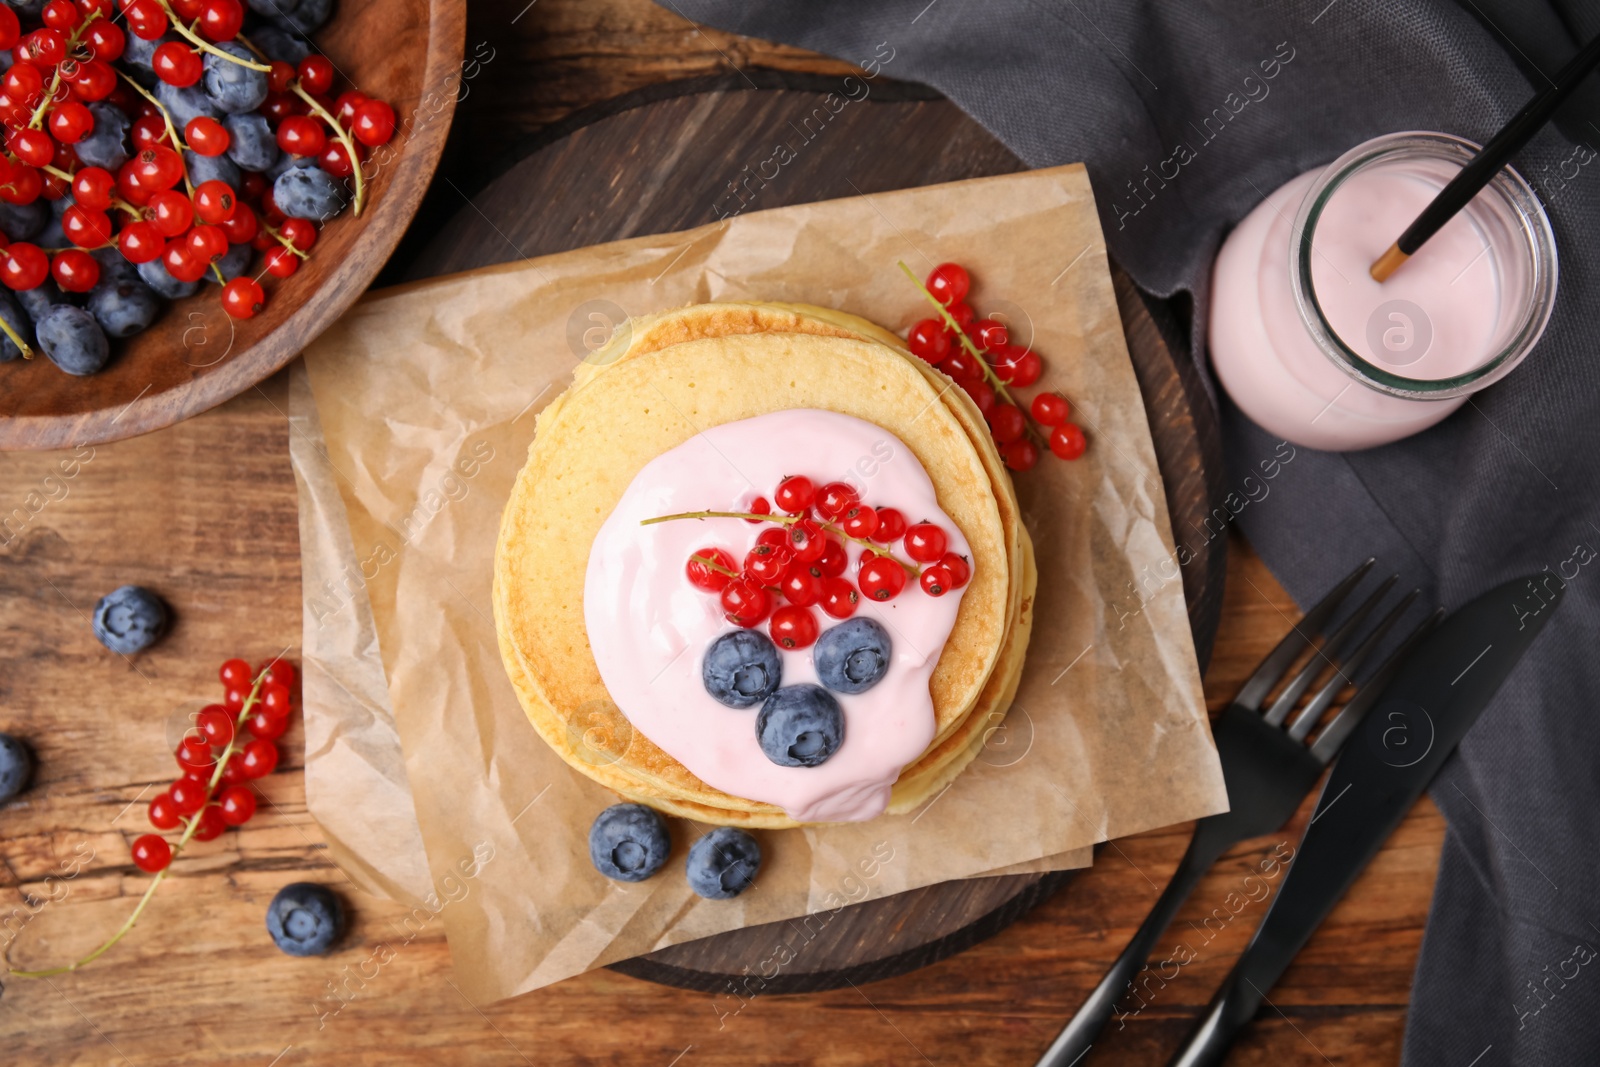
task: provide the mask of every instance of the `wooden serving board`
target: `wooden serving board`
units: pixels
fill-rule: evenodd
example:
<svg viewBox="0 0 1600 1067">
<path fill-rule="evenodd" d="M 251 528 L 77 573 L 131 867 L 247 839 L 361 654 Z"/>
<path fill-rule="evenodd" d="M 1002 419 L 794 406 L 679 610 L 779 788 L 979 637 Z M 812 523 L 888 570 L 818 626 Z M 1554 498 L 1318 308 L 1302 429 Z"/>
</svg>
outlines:
<svg viewBox="0 0 1600 1067">
<path fill-rule="evenodd" d="M 837 85 L 837 79 L 754 71 L 747 77 L 699 79 L 652 87 L 593 108 L 520 144 L 476 188 L 437 187 L 385 278 L 395 281 L 425 278 L 646 234 L 680 230 L 715 221 L 723 182 L 752 160 L 764 159 L 793 118 L 808 116 Z M 1018 171 L 1025 165 L 951 103 L 920 85 L 878 84 L 863 106 L 844 108 L 828 124 L 829 151 L 803 153 L 761 190 L 760 209 Z M 816 991 L 885 978 L 936 962 L 1000 931 L 1065 884 L 1071 871 L 954 881 L 855 905 L 841 911 L 780 975 L 765 980 L 764 993 Z M 1212 500 L 1220 498 L 1220 442 L 1214 417 L 1190 362 L 1170 346 L 1175 318 L 1163 307 L 1146 301 L 1125 274 L 1112 270 L 1128 345 L 1145 398 L 1174 527 L 1201 527 Z M 733 931 L 614 965 L 622 973 L 686 988 L 720 993 L 768 955 L 782 923 Z M 1209 654 L 1221 605 L 1226 539 L 1216 538 L 1183 572 L 1185 593 L 1202 666 Z"/>
</svg>

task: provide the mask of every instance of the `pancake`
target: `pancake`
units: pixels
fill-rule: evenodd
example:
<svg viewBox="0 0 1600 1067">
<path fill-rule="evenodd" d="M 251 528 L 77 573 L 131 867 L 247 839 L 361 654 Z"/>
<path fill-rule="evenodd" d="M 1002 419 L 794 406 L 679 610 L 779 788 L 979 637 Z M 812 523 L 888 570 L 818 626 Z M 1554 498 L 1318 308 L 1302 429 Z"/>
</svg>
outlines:
<svg viewBox="0 0 1600 1067">
<path fill-rule="evenodd" d="M 696 306 L 639 320 L 577 370 L 574 386 L 541 414 L 535 445 L 507 508 L 496 565 L 495 608 L 503 657 L 531 723 L 568 763 L 624 796 L 685 817 L 732 825 L 778 827 L 795 825 L 781 809 L 712 790 L 633 728 L 605 693 L 589 650 L 581 611 L 583 559 L 594 532 L 639 467 L 705 426 L 793 407 L 821 407 L 873 421 L 904 441 L 933 477 L 939 499 L 973 546 L 974 576 L 930 686 L 936 715 L 936 737 L 924 755 L 905 768 L 892 794 L 890 811 L 908 810 L 948 783 L 975 755 L 1016 692 L 1031 619 L 1034 574 L 1012 487 L 981 416 L 969 398 L 880 327 L 841 313 L 797 306 L 727 304 Z M 787 383 L 770 380 L 780 360 Z"/>
</svg>

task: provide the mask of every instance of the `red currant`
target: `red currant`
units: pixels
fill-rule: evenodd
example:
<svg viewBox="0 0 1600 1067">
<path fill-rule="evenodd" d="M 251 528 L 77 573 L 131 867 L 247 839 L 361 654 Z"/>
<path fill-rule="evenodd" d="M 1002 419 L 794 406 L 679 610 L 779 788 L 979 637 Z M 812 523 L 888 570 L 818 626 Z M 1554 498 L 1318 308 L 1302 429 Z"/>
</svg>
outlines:
<svg viewBox="0 0 1600 1067">
<path fill-rule="evenodd" d="M 289 218 L 284 220 L 279 229 L 281 235 L 299 251 L 308 252 L 314 247 L 318 234 L 315 226 L 310 220 L 299 218 Z M 753 506 L 749 509 L 753 512 L 765 514 L 770 512 L 770 507 L 762 497 L 755 502 L 764 506 L 760 508 Z"/>
<path fill-rule="evenodd" d="M 180 237 L 168 242 L 162 253 L 162 263 L 170 274 L 179 281 L 195 282 L 205 275 L 208 261 L 193 254 L 187 237 Z"/>
<path fill-rule="evenodd" d="M 1052 452 L 1058 457 L 1065 460 L 1075 460 L 1084 454 L 1086 447 L 1086 439 L 1080 427 L 1070 422 L 1064 422 L 1053 429 L 1050 435 L 1049 446 Z"/>
<path fill-rule="evenodd" d="M 858 504 L 845 512 L 841 518 L 840 525 L 846 535 L 855 538 L 870 538 L 878 529 L 880 522 L 877 512 L 870 506 Z"/>
<path fill-rule="evenodd" d="M 247 743 L 242 750 L 241 770 L 249 778 L 259 778 L 270 774 L 277 766 L 279 755 L 276 745 L 271 742 L 258 738 Z"/>
<path fill-rule="evenodd" d="M 947 306 L 964 300 L 970 288 L 970 276 L 964 268 L 954 263 L 944 263 L 934 268 L 927 279 L 927 288 L 938 301 Z"/>
<path fill-rule="evenodd" d="M 55 151 L 55 143 L 51 136 L 43 130 L 24 128 L 12 131 L 7 138 L 7 146 L 22 162 L 34 167 L 42 167 L 52 163 Z"/>
<path fill-rule="evenodd" d="M 24 242 L 16 242 L 4 250 L 4 259 L 0 263 L 0 281 L 9 288 L 20 291 L 32 290 L 44 282 L 49 275 L 50 265 L 48 257 L 38 246 Z"/>
<path fill-rule="evenodd" d="M 254 793 L 247 787 L 240 785 L 233 785 L 221 792 L 217 806 L 222 819 L 227 825 L 236 827 L 244 824 L 255 814 L 257 804 Z"/>
<path fill-rule="evenodd" d="M 325 56 L 313 54 L 299 61 L 297 72 L 302 88 L 315 95 L 320 95 L 330 91 L 334 81 L 335 69 L 332 63 Z"/>
<path fill-rule="evenodd" d="M 1011 345 L 1006 345 L 996 353 L 1000 357 L 995 366 L 995 374 L 1009 384 L 1022 388 L 1034 384 L 1042 373 L 1042 361 L 1037 353 Z"/>
<path fill-rule="evenodd" d="M 110 65 L 110 60 L 94 58 L 80 64 L 76 78 L 71 83 L 72 95 L 86 102 L 106 100 L 116 94 L 120 87 L 115 70 Z"/>
<path fill-rule="evenodd" d="M 974 382 L 983 380 L 983 375 L 977 360 L 963 350 L 957 350 L 939 365 L 939 369 L 959 383 L 970 381 Z"/>
<path fill-rule="evenodd" d="M 1013 404 L 999 404 L 989 414 L 988 421 L 995 441 L 999 444 L 1007 444 L 1022 437 L 1025 431 L 1026 421 L 1020 409 Z"/>
<path fill-rule="evenodd" d="M 789 557 L 779 553 L 773 546 L 758 543 L 746 556 L 743 569 L 744 574 L 764 585 L 774 584 L 779 580 L 785 567 L 789 561 Z"/>
<path fill-rule="evenodd" d="M 245 773 L 242 753 L 234 752 L 224 766 L 220 781 L 224 785 L 233 785 L 240 784 L 248 780 L 249 776 Z"/>
<path fill-rule="evenodd" d="M 808 647 L 816 641 L 819 631 L 815 617 L 809 608 L 795 605 L 787 605 L 777 609 L 773 614 L 769 626 L 769 632 L 774 642 L 780 647 L 786 649 L 795 649 Z"/>
<path fill-rule="evenodd" d="M 843 575 L 848 566 L 848 555 L 839 541 L 829 536 L 822 556 L 813 565 L 823 578 L 834 578 Z"/>
<path fill-rule="evenodd" d="M 860 594 L 851 582 L 841 577 L 832 577 L 825 582 L 821 604 L 824 611 L 830 616 L 837 619 L 849 618 L 855 611 L 860 599 Z"/>
<path fill-rule="evenodd" d="M 794 560 L 808 563 L 820 559 L 826 550 L 827 539 L 817 522 L 809 519 L 803 519 L 790 525 L 787 533 Z"/>
<path fill-rule="evenodd" d="M 757 497 L 746 509 L 748 513 L 755 515 L 771 515 L 771 504 L 763 497 Z M 764 520 L 756 519 L 747 519 L 743 521 L 758 524 Z M 283 230 L 288 231 L 288 223 L 296 220 L 286 220 Z M 301 247 L 297 242 L 295 247 Z M 289 237 L 286 231 L 284 236 Z"/>
<path fill-rule="evenodd" d="M 228 243 L 225 233 L 215 225 L 197 223 L 188 233 L 187 242 L 190 253 L 201 265 L 201 273 L 204 274 L 204 266 L 226 254 L 228 249 Z M 227 297 L 225 292 L 225 307 L 227 303 Z"/>
<path fill-rule="evenodd" d="M 392 107 L 383 101 L 369 100 L 356 107 L 351 129 L 354 139 L 371 148 L 385 144 L 392 138 L 396 128 L 396 116 Z"/>
<path fill-rule="evenodd" d="M 257 711 L 246 720 L 245 727 L 249 733 L 258 738 L 269 741 L 273 741 L 280 737 L 287 729 L 288 722 L 286 717 L 276 717 L 264 711 Z"/>
<path fill-rule="evenodd" d="M 930 563 L 938 561 L 947 550 L 947 537 L 944 531 L 935 524 L 926 521 L 911 525 L 904 536 L 904 547 L 907 554 L 912 560 L 921 563 Z"/>
<path fill-rule="evenodd" d="M 83 14 L 71 0 L 52 0 L 44 6 L 41 17 L 45 25 L 56 30 L 70 32 L 82 22 Z"/>
<path fill-rule="evenodd" d="M 75 144 L 91 133 L 95 125 L 93 116 L 83 104 L 69 100 L 57 104 L 50 114 L 49 123 L 50 134 L 55 140 L 64 144 Z"/>
<path fill-rule="evenodd" d="M 1034 398 L 1029 407 L 1035 421 L 1044 426 L 1057 426 L 1067 419 L 1070 409 L 1068 402 L 1057 394 L 1051 393 L 1041 393 Z"/>
<path fill-rule="evenodd" d="M 698 550 L 692 555 L 686 565 L 686 574 L 691 584 L 704 591 L 716 593 L 721 591 L 730 581 L 728 574 L 710 568 L 702 559 L 709 560 L 728 572 L 736 569 L 732 557 L 725 551 L 719 548 L 706 547 Z"/>
<path fill-rule="evenodd" d="M 194 222 L 194 204 L 184 193 L 175 190 L 164 190 L 151 196 L 148 206 L 149 220 L 163 237 L 174 238 L 186 232 Z"/>
<path fill-rule="evenodd" d="M 20 22 L 14 10 L 7 5 L 0 8 L 0 49 L 10 49 L 15 46 L 21 35 Z"/>
<path fill-rule="evenodd" d="M 766 618 L 771 609 L 771 599 L 765 587 L 740 578 L 730 582 L 721 592 L 720 601 L 727 619 L 736 625 L 746 628 L 754 627 Z"/>
<path fill-rule="evenodd" d="M 152 55 L 151 64 L 157 77 L 167 84 L 180 88 L 193 86 L 204 74 L 204 65 L 200 54 L 188 45 L 179 41 L 171 41 L 158 46 Z"/>
<path fill-rule="evenodd" d="M 786 562 L 793 558 L 793 550 L 790 545 L 787 529 L 780 527 L 764 529 L 757 539 L 757 546 L 765 546 L 771 551 L 767 554 L 775 555 Z"/>
<path fill-rule="evenodd" d="M 162 255 L 164 244 L 162 236 L 152 223 L 144 221 L 136 221 L 125 226 L 118 236 L 118 246 L 123 256 L 133 263 L 140 264 L 154 260 Z"/>
<path fill-rule="evenodd" d="M 206 801 L 206 784 L 185 776 L 177 780 L 167 790 L 175 809 L 179 814 L 187 816 L 199 811 Z"/>
<path fill-rule="evenodd" d="M 834 482 L 825 485 L 819 490 L 815 505 L 817 511 L 824 519 L 833 520 L 859 503 L 859 495 L 855 489 L 846 483 Z"/>
<path fill-rule="evenodd" d="M 82 248 L 97 249 L 110 243 L 113 238 L 112 222 L 106 212 L 87 208 L 75 204 L 67 208 L 62 217 L 63 231 L 70 241 Z"/>
<path fill-rule="evenodd" d="M 251 684 L 247 682 L 241 685 L 234 684 L 227 685 L 224 690 L 224 698 L 223 703 L 226 710 L 236 716 L 241 712 L 251 692 Z"/>
<path fill-rule="evenodd" d="M 206 157 L 214 157 L 222 155 L 231 144 L 231 136 L 225 127 L 209 116 L 197 116 L 189 121 L 184 128 L 184 138 L 188 145 L 196 154 Z"/>
<path fill-rule="evenodd" d="M 907 523 L 902 512 L 893 508 L 878 508 L 877 513 L 880 524 L 871 539 L 881 544 L 891 544 L 903 537 L 907 528 Z"/>
<path fill-rule="evenodd" d="M 274 243 L 274 246 L 266 250 L 264 260 L 266 270 L 275 277 L 282 278 L 290 277 L 298 270 L 300 262 L 299 257 L 288 249 Z"/>
<path fill-rule="evenodd" d="M 296 77 L 296 71 L 293 66 L 285 62 L 276 60 L 271 62 L 268 77 L 269 92 L 273 94 L 285 94 Z"/>
<path fill-rule="evenodd" d="M 102 18 L 98 20 L 88 29 L 83 38 L 95 59 L 105 63 L 111 63 L 123 56 L 126 45 L 126 35 L 121 27 Z"/>
<path fill-rule="evenodd" d="M 169 830 L 174 829 L 180 825 L 180 817 L 169 794 L 164 792 L 152 799 L 149 805 L 148 814 L 151 825 L 160 830 Z"/>
<path fill-rule="evenodd" d="M 815 603 L 822 595 L 822 574 L 817 564 L 798 562 L 790 563 L 785 569 L 779 587 L 782 594 L 792 604 L 805 607 Z"/>
<path fill-rule="evenodd" d="M 42 96 L 44 87 L 44 76 L 38 67 L 31 63 L 17 61 L 0 80 L 0 84 L 9 97 L 24 106 L 36 105 Z"/>
<path fill-rule="evenodd" d="M 987 417 L 994 407 L 996 402 L 996 397 L 993 389 L 987 382 L 981 380 L 963 380 L 958 383 L 978 408 L 981 415 Z"/>
<path fill-rule="evenodd" d="M 184 171 L 182 159 L 174 150 L 164 145 L 156 145 L 141 150 L 134 160 L 133 174 L 142 188 L 151 193 L 172 188 L 183 177 Z"/>
<path fill-rule="evenodd" d="M 197 824 L 193 836 L 195 840 L 204 841 L 213 840 L 221 835 L 227 827 L 218 808 L 215 804 L 209 804 L 197 815 Z"/>
<path fill-rule="evenodd" d="M 1014 471 L 1023 472 L 1032 468 L 1037 463 L 1038 453 L 1032 441 L 1024 437 L 1000 448 L 1002 458 L 1008 468 Z"/>
<path fill-rule="evenodd" d="M 56 29 L 44 28 L 33 32 L 29 39 L 31 46 L 29 50 L 33 58 L 46 67 L 53 67 L 61 63 L 66 57 L 66 36 Z"/>
<path fill-rule="evenodd" d="M 239 276 L 227 282 L 223 290 L 223 306 L 226 313 L 237 319 L 249 319 L 264 309 L 266 296 L 263 287 L 251 277 Z"/>
<path fill-rule="evenodd" d="M 948 569 L 940 565 L 936 564 L 923 570 L 919 580 L 922 590 L 930 596 L 938 597 L 956 586 L 953 576 Z"/>
<path fill-rule="evenodd" d="M 184 22 L 191 23 L 200 18 L 203 7 L 203 0 L 171 0 L 171 5 L 173 9 Z"/>
<path fill-rule="evenodd" d="M 239 34 L 244 18 L 244 11 L 241 0 L 204 0 L 199 17 L 199 28 L 202 35 L 214 42 L 232 41 Z"/>
<path fill-rule="evenodd" d="M 1008 331 L 1004 324 L 992 319 L 978 319 L 966 327 L 966 331 L 980 350 L 993 351 L 1009 343 Z"/>
<path fill-rule="evenodd" d="M 256 673 L 262 680 L 264 698 L 266 687 L 281 687 L 284 691 L 282 695 L 284 712 L 287 713 L 289 692 L 293 687 L 298 677 L 296 669 L 291 662 L 276 658 L 259 664 Z"/>
<path fill-rule="evenodd" d="M 967 584 L 971 574 L 971 569 L 966 557 L 947 552 L 939 561 L 937 565 L 950 573 L 951 577 L 950 588 L 960 588 Z"/>
<path fill-rule="evenodd" d="M 811 506 L 816 497 L 816 487 L 810 479 L 804 476 L 789 476 L 780 482 L 774 494 L 774 502 L 785 513 L 797 515 L 803 513 Z"/>
<path fill-rule="evenodd" d="M 875 554 L 864 555 L 858 577 L 862 593 L 870 599 L 884 601 L 892 599 L 902 591 L 906 582 L 906 571 L 898 561 Z"/>
<path fill-rule="evenodd" d="M 59 287 L 66 292 L 86 293 L 92 290 L 99 281 L 100 270 L 99 263 L 85 251 L 75 248 L 57 253 L 52 262 L 52 273 Z M 109 222 L 106 228 L 109 234 Z"/>
<path fill-rule="evenodd" d="M 287 116 L 279 125 L 276 136 L 278 145 L 283 151 L 299 156 L 318 156 L 326 146 L 326 131 L 320 120 L 307 116 Z"/>
<path fill-rule="evenodd" d="M 213 704 L 205 707 L 197 714 L 195 724 L 209 744 L 216 746 L 226 746 L 235 736 L 235 717 L 229 714 L 223 706 Z"/>
<path fill-rule="evenodd" d="M 276 718 L 285 718 L 291 713 L 291 692 L 289 687 L 279 682 L 263 682 L 258 697 L 257 710 Z"/>
<path fill-rule="evenodd" d="M 220 225 L 230 244 L 230 245 L 250 244 L 259 232 L 259 218 L 248 204 L 237 200 L 234 212 Z"/>
<path fill-rule="evenodd" d="M 340 126 L 348 129 L 354 120 L 356 110 L 369 99 L 365 94 L 353 89 L 340 94 L 333 109 L 336 119 Z"/>
<path fill-rule="evenodd" d="M 20 165 L 14 167 L 9 177 L 0 188 L 0 199 L 16 205 L 24 205 L 32 203 L 39 198 L 43 183 L 39 172 L 31 166 Z"/>
<path fill-rule="evenodd" d="M 299 97 L 286 93 L 270 93 L 259 110 L 268 120 L 270 124 L 276 125 L 291 117 L 304 114 L 307 107 Z"/>
<path fill-rule="evenodd" d="M 957 302 L 949 305 L 947 310 L 958 326 L 963 330 L 973 322 L 976 316 L 972 308 L 966 302 L 957 300 Z M 952 337 L 952 343 L 958 343 L 958 339 Z"/>
<path fill-rule="evenodd" d="M 135 865 L 148 873 L 158 873 L 170 864 L 172 856 L 170 844 L 163 838 L 154 834 L 145 834 L 137 838 L 132 845 L 132 858 Z"/>
<path fill-rule="evenodd" d="M 938 364 L 950 354 L 952 341 L 941 319 L 924 319 L 913 325 L 908 335 L 908 345 L 912 353 L 931 364 Z"/>
<path fill-rule="evenodd" d="M 318 159 L 318 165 L 325 171 L 339 178 L 349 178 L 355 169 L 343 144 L 336 140 L 329 139 Z"/>
</svg>

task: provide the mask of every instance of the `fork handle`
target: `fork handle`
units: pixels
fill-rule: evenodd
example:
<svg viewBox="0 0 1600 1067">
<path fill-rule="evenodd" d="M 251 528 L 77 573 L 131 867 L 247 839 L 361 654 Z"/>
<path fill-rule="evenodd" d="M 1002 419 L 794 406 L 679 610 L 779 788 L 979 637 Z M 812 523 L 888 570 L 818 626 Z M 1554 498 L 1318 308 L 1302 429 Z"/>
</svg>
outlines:
<svg viewBox="0 0 1600 1067">
<path fill-rule="evenodd" d="M 1114 1012 L 1115 1004 L 1147 962 L 1159 938 L 1169 925 L 1182 904 L 1192 893 L 1205 871 L 1209 869 L 1230 843 L 1225 835 L 1207 832 L 1215 824 L 1202 819 L 1187 850 L 1171 880 L 1130 942 L 1077 1012 L 1038 1061 L 1035 1067 L 1073 1067 L 1084 1057 Z"/>
</svg>

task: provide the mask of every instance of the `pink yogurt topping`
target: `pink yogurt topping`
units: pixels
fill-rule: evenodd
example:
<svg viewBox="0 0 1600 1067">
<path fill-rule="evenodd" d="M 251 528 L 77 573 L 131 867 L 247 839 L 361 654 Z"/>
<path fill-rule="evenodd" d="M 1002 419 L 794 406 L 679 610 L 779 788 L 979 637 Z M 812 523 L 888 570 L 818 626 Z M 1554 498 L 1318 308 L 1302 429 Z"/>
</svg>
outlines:
<svg viewBox="0 0 1600 1067">
<path fill-rule="evenodd" d="M 709 785 L 732 795 L 777 805 L 798 821 L 859 821 L 882 814 L 900 769 L 920 756 L 934 738 L 936 722 L 928 683 L 956 619 L 963 589 L 930 598 L 912 580 L 889 602 L 862 601 L 856 612 L 883 623 L 893 643 L 890 671 L 872 689 L 858 695 L 836 694 L 845 718 L 844 742 L 826 762 L 816 767 L 778 767 L 761 752 L 754 725 L 760 708 L 730 709 L 709 696 L 702 681 L 701 657 L 715 638 L 735 628 L 723 618 L 718 597 L 691 586 L 684 565 L 697 549 L 719 546 L 741 563 L 763 528 L 739 519 L 678 520 L 641 527 L 642 519 L 688 511 L 746 511 L 758 495 L 768 497 L 785 475 L 804 474 L 818 485 L 837 480 L 852 484 L 867 505 L 898 508 L 911 523 L 927 518 L 947 531 L 950 552 L 971 556 L 961 532 L 938 505 L 933 485 L 911 450 L 895 436 L 866 421 L 828 411 L 801 409 L 773 413 L 708 429 L 643 467 L 592 542 L 585 580 L 585 616 L 589 639 L 604 685 L 631 725 Z M 811 648 L 781 652 L 783 686 L 818 682 Z M 863 548 L 845 541 L 853 582 Z M 815 606 L 821 631 L 838 623 Z"/>
</svg>

